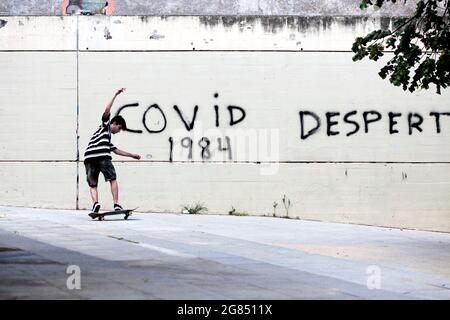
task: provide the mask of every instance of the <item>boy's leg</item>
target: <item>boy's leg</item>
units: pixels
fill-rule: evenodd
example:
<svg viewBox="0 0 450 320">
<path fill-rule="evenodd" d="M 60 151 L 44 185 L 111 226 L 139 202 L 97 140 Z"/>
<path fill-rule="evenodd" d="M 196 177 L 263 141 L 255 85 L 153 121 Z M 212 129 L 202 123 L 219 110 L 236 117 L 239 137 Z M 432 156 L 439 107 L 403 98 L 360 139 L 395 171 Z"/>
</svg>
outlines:
<svg viewBox="0 0 450 320">
<path fill-rule="evenodd" d="M 100 208 L 100 206 L 98 203 L 98 189 L 97 191 L 98 178 L 100 171 L 100 169 L 98 165 L 95 161 L 91 161 L 89 162 L 85 162 L 86 173 L 87 177 L 87 181 L 90 188 L 90 192 L 91 198 L 94 204 L 93 203 L 92 211 L 95 212 L 99 212 Z"/>
<path fill-rule="evenodd" d="M 97 187 L 90 187 L 90 192 L 91 198 L 94 203 L 98 202 L 98 192 Z"/>
<path fill-rule="evenodd" d="M 106 181 L 109 181 L 111 185 L 111 191 L 113 199 L 114 205 L 114 210 L 120 210 L 123 208 L 118 204 L 119 198 L 119 192 L 118 188 L 117 177 L 115 169 L 110 159 L 105 159 L 101 161 L 100 169 L 104 176 Z"/>
<path fill-rule="evenodd" d="M 118 204 L 119 194 L 118 185 L 117 180 L 112 180 L 111 182 L 110 180 L 111 187 L 111 191 L 114 203 L 114 204 Z"/>
<path fill-rule="evenodd" d="M 123 210 L 123 207 L 119 204 L 118 200 L 119 196 L 118 185 L 117 180 L 112 180 L 111 182 L 110 180 L 111 186 L 111 190 L 113 198 L 114 204 L 114 209 L 115 211 L 119 211 Z"/>
</svg>

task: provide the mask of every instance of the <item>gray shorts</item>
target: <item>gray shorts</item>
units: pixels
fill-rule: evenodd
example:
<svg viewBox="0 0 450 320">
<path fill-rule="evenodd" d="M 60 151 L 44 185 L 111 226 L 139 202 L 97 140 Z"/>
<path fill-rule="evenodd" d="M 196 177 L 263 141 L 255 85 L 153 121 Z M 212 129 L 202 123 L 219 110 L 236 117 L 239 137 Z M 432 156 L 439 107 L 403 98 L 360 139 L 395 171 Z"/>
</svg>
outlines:
<svg viewBox="0 0 450 320">
<path fill-rule="evenodd" d="M 104 158 L 97 159 L 90 159 L 84 162 L 86 170 L 87 180 L 89 187 L 96 187 L 98 183 L 98 178 L 101 171 L 106 181 L 113 181 L 117 178 L 115 169 L 110 159 Z"/>
</svg>

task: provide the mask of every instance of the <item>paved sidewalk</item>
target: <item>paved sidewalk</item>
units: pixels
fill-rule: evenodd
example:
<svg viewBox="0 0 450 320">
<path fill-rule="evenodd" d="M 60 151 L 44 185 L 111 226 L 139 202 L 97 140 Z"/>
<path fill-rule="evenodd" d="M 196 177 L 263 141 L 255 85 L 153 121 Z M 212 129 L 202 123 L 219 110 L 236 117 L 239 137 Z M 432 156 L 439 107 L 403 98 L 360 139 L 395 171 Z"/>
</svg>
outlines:
<svg viewBox="0 0 450 320">
<path fill-rule="evenodd" d="M 108 217 L 106 221 L 90 220 L 85 211 L 49 210 L 0 207 L 0 299 L 450 299 L 450 234 L 274 218 L 207 215 L 191 215 L 136 213 L 126 221 L 116 216 Z M 67 279 L 74 275 L 65 273 L 69 265 L 79 266 L 81 289 L 68 290 Z"/>
</svg>

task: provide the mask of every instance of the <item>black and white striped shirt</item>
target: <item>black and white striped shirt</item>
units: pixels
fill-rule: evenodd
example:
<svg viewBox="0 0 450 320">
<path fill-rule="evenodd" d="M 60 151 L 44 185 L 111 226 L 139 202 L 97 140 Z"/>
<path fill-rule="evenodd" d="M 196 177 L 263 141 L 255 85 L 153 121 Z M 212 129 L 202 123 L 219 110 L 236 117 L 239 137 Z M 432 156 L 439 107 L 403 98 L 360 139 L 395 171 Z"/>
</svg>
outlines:
<svg viewBox="0 0 450 320">
<path fill-rule="evenodd" d="M 102 123 L 98 129 L 91 138 L 84 154 L 85 161 L 89 159 L 100 158 L 107 158 L 112 159 L 110 152 L 118 149 L 111 143 L 111 139 L 110 116 L 106 117 L 102 116 Z"/>
</svg>

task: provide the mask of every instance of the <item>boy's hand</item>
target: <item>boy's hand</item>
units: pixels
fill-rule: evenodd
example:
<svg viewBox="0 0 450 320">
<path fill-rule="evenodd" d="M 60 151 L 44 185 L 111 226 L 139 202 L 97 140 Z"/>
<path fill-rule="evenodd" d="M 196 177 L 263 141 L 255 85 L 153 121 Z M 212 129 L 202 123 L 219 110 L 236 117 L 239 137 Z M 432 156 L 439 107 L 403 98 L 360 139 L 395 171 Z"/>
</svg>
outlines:
<svg viewBox="0 0 450 320">
<path fill-rule="evenodd" d="M 132 154 L 132 158 L 139 160 L 140 160 L 141 156 L 137 154 Z"/>
<path fill-rule="evenodd" d="M 120 94 L 125 91 L 126 88 L 120 88 L 120 90 L 119 88 L 115 94 L 116 96 Z"/>
</svg>

